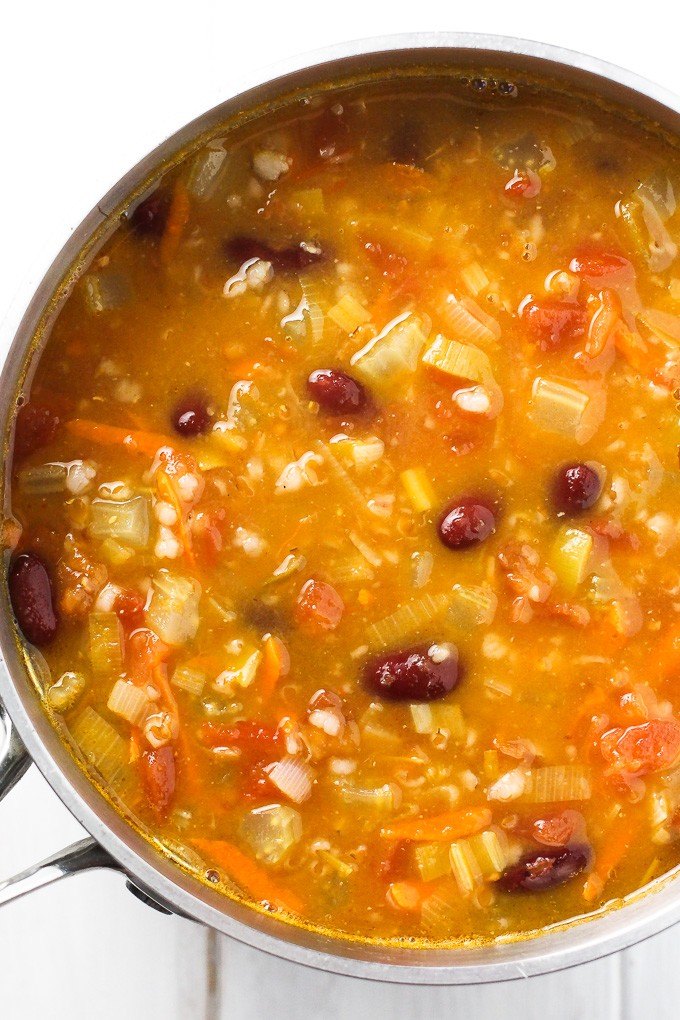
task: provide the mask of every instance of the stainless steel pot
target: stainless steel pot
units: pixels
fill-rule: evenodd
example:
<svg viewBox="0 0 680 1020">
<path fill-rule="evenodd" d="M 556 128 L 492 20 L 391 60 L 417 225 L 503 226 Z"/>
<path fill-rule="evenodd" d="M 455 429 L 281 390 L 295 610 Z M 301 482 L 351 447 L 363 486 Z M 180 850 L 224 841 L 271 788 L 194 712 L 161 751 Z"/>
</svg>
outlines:
<svg viewBox="0 0 680 1020">
<path fill-rule="evenodd" d="M 287 924 L 203 885 L 158 853 L 117 812 L 77 766 L 42 709 L 27 673 L 32 667 L 14 627 L 4 576 L 0 593 L 0 645 L 5 664 L 0 661 L 0 799 L 16 784 L 32 761 L 90 836 L 0 885 L 0 905 L 58 879 L 86 869 L 112 868 L 122 873 L 130 889 L 156 909 L 189 917 L 246 943 L 286 959 L 341 974 L 406 983 L 457 984 L 506 980 L 568 967 L 614 952 L 663 930 L 680 919 L 680 881 L 673 872 L 605 912 L 549 929 L 536 937 L 451 949 L 392 948 Z M 58 255 L 27 308 L 1 375 L 0 404 L 4 435 L 17 392 L 26 381 L 33 349 L 32 340 L 66 272 L 90 239 L 115 228 L 117 209 L 152 173 L 198 135 L 244 111 L 264 107 L 291 93 L 359 75 L 417 67 L 464 69 L 472 77 L 519 81 L 544 77 L 635 111 L 673 134 L 680 135 L 680 99 L 617 67 L 562 49 L 511 39 L 476 35 L 432 34 L 370 40 L 317 54 L 309 65 L 281 68 L 278 77 L 243 92 L 188 125 L 154 151 L 117 184 L 81 224 Z"/>
</svg>

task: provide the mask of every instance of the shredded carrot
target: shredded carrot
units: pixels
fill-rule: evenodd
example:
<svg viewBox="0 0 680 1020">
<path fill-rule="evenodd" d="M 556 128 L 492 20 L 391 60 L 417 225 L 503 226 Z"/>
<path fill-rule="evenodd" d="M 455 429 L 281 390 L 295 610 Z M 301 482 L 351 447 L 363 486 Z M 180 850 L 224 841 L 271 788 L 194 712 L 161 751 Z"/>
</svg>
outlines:
<svg viewBox="0 0 680 1020">
<path fill-rule="evenodd" d="M 165 228 L 160 245 L 160 258 L 164 265 L 168 265 L 175 256 L 190 214 L 190 199 L 185 187 L 182 183 L 178 182 L 173 192 Z"/>
<path fill-rule="evenodd" d="M 270 700 L 274 692 L 280 676 L 282 660 L 281 653 L 276 640 L 272 635 L 269 635 L 264 643 L 263 655 L 258 676 L 258 683 L 260 695 L 263 702 Z"/>
<path fill-rule="evenodd" d="M 255 863 L 235 846 L 225 840 L 194 839 L 190 842 L 205 858 L 224 870 L 234 881 L 257 900 L 278 904 L 295 913 L 302 913 L 304 909 L 302 901 L 295 893 L 280 888 L 271 878 L 264 869 Z"/>
<path fill-rule="evenodd" d="M 475 834 L 489 825 L 492 818 L 492 811 L 487 806 L 457 810 L 426 818 L 407 818 L 382 828 L 380 832 L 381 836 L 391 839 L 409 839 L 419 841 L 448 842 Z"/>
<path fill-rule="evenodd" d="M 646 377 L 651 378 L 662 369 L 666 359 L 658 344 L 648 344 L 639 336 L 626 329 L 621 322 L 615 332 L 615 342 L 618 350 L 633 369 Z"/>
<path fill-rule="evenodd" d="M 177 515 L 177 525 L 185 556 L 190 566 L 195 567 L 195 559 L 192 546 L 191 536 L 188 530 L 183 504 L 172 478 L 164 470 L 159 469 L 156 474 L 156 478 L 159 494 L 164 501 L 170 503 Z"/>
<path fill-rule="evenodd" d="M 139 430 L 130 430 L 87 419 L 72 419 L 64 423 L 66 430 L 77 437 L 87 439 L 97 444 L 115 446 L 123 446 L 131 452 L 138 452 L 151 457 L 155 456 L 158 449 L 164 446 L 172 445 L 173 440 L 162 434 Z"/>
<path fill-rule="evenodd" d="M 584 885 L 583 894 L 585 900 L 591 902 L 600 896 L 606 883 L 635 840 L 642 825 L 643 818 L 639 815 L 631 819 L 625 816 L 619 816 L 615 821 L 606 835 L 605 840 L 596 858 L 594 866 L 588 876 Z"/>
</svg>

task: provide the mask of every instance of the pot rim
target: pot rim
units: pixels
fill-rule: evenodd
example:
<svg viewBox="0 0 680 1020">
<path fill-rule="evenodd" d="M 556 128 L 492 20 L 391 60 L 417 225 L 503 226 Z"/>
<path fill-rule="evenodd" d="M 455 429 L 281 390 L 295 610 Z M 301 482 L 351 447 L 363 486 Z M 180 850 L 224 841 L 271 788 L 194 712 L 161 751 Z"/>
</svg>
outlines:
<svg viewBox="0 0 680 1020">
<path fill-rule="evenodd" d="M 0 670 L 0 695 L 31 757 L 66 807 L 139 885 L 171 910 L 202 922 L 253 947 L 294 962 L 343 975 L 412 984 L 469 984 L 515 979 L 573 966 L 612 953 L 657 933 L 680 919 L 680 886 L 673 872 L 630 896 L 618 907 L 546 930 L 536 937 L 451 949 L 391 948 L 329 935 L 278 920 L 203 885 L 160 853 L 120 815 L 76 764 L 26 681 L 26 664 L 18 646 L 4 577 L 1 590 L 0 645 L 8 670 Z M 150 175 L 154 169 L 206 128 L 279 95 L 288 95 L 297 88 L 348 76 L 369 61 L 382 67 L 451 62 L 519 71 L 594 88 L 622 100 L 646 118 L 680 124 L 680 97 L 614 64 L 556 46 L 495 35 L 439 32 L 396 35 L 348 42 L 278 63 L 244 85 L 234 96 L 193 120 L 146 156 L 114 186 L 71 235 L 34 292 L 9 351 L 0 380 L 0 408 L 7 419 L 35 330 L 56 288 L 90 237 L 99 232 L 112 211 Z"/>
</svg>

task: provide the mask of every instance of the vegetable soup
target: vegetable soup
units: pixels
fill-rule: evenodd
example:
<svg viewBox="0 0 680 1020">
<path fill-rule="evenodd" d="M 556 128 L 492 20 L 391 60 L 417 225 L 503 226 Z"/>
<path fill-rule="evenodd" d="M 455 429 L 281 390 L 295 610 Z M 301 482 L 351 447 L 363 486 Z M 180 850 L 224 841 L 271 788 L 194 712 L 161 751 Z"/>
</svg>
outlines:
<svg viewBox="0 0 680 1020">
<path fill-rule="evenodd" d="M 133 199 L 85 265 L 76 266 L 17 406 L 4 530 L 9 589 L 18 627 L 38 652 L 44 707 L 107 796 L 165 852 L 198 877 L 286 920 L 364 938 L 432 944 L 526 933 L 603 907 L 667 872 L 680 861 L 680 430 L 680 218 L 676 212 L 678 154 L 673 142 L 631 117 L 544 86 L 404 73 L 388 82 L 360 82 L 304 96 L 198 141 Z"/>
</svg>

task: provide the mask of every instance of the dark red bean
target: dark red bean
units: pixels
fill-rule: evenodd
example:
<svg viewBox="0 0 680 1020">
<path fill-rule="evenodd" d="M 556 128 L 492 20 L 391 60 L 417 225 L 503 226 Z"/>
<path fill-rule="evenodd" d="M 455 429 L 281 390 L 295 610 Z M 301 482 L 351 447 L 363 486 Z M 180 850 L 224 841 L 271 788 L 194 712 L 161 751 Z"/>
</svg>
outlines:
<svg viewBox="0 0 680 1020">
<path fill-rule="evenodd" d="M 471 498 L 464 498 L 448 507 L 439 522 L 438 529 L 439 537 L 443 544 L 452 549 L 462 549 L 471 547 L 485 540 L 495 531 L 496 524 L 494 511 L 487 505 Z"/>
<path fill-rule="evenodd" d="M 372 659 L 365 668 L 364 677 L 366 685 L 373 693 L 390 700 L 428 701 L 444 697 L 457 686 L 459 679 L 458 651 L 452 644 L 438 645 L 423 644 L 409 649 L 382 654 Z"/>
<path fill-rule="evenodd" d="M 164 232 L 170 206 L 170 195 L 167 191 L 159 189 L 141 201 L 129 215 L 128 219 L 134 230 L 140 234 L 158 238 Z"/>
<path fill-rule="evenodd" d="M 60 422 L 60 418 L 53 410 L 46 406 L 29 402 L 19 408 L 16 423 L 14 445 L 15 457 L 21 459 L 49 444 L 56 432 Z"/>
<path fill-rule="evenodd" d="M 205 398 L 198 394 L 188 394 L 177 403 L 171 413 L 170 419 L 172 426 L 178 434 L 188 437 L 193 437 L 205 433 L 211 425 L 211 418 Z"/>
<path fill-rule="evenodd" d="M 8 583 L 11 602 L 19 627 L 28 641 L 37 646 L 46 645 L 54 639 L 57 629 L 57 620 L 54 607 L 52 588 L 48 572 L 42 560 L 35 553 L 29 552 L 18 556 L 11 565 Z"/>
<path fill-rule="evenodd" d="M 511 866 L 502 874 L 498 884 L 506 893 L 521 890 L 531 892 L 538 892 L 566 882 L 581 872 L 590 864 L 591 852 L 589 847 L 583 846 L 544 848 L 524 857 L 516 864 Z"/>
<path fill-rule="evenodd" d="M 574 463 L 561 466 L 556 473 L 554 480 L 552 492 L 552 503 L 558 513 L 571 515 L 579 513 L 593 506 L 598 499 L 602 491 L 602 481 L 597 471 L 589 465 L 584 463 Z"/>
<path fill-rule="evenodd" d="M 240 235 L 225 242 L 225 251 L 229 259 L 242 264 L 250 259 L 257 258 L 271 263 L 275 270 L 284 271 L 299 270 L 325 260 L 325 253 L 315 245 L 311 245 L 304 242 L 280 248 L 276 248 L 265 242 L 249 236 Z"/>
<path fill-rule="evenodd" d="M 357 413 L 363 409 L 366 403 L 366 394 L 362 385 L 349 375 L 339 369 L 317 369 L 311 373 L 307 381 L 307 387 L 314 400 L 318 402 L 322 409 L 330 413 L 340 415 Z"/>
</svg>

